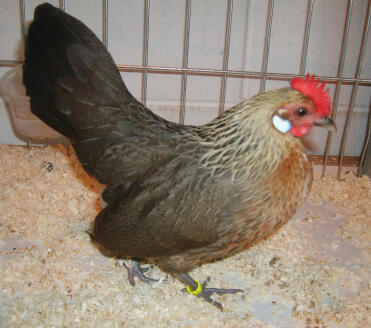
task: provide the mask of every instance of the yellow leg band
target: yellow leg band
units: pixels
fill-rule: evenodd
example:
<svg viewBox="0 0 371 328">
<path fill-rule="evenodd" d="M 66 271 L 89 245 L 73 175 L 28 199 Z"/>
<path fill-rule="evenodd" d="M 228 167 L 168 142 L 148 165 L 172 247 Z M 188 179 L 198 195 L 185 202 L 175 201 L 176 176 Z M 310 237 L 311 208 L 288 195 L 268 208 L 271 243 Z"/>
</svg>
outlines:
<svg viewBox="0 0 371 328">
<path fill-rule="evenodd" d="M 192 291 L 189 285 L 186 286 L 186 288 L 187 292 L 191 294 L 196 296 L 201 293 L 202 289 L 202 285 L 199 281 L 195 280 L 195 281 L 198 285 L 196 289 Z"/>
</svg>

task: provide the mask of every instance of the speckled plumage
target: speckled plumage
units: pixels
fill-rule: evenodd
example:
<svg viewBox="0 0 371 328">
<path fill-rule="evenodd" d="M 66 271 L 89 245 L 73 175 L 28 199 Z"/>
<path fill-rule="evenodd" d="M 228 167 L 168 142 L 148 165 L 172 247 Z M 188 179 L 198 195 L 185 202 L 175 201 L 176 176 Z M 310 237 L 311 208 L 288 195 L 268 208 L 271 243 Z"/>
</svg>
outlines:
<svg viewBox="0 0 371 328">
<path fill-rule="evenodd" d="M 86 171 L 107 186 L 102 198 L 109 204 L 97 216 L 93 234 L 95 239 L 105 247 L 123 256 L 152 259 L 171 272 L 186 272 L 203 263 L 221 259 L 245 248 L 254 242 L 272 233 L 290 219 L 311 189 L 312 169 L 300 140 L 289 133 L 283 134 L 272 126 L 272 117 L 283 104 L 297 103 L 313 105 L 309 98 L 290 88 L 264 92 L 230 109 L 208 124 L 199 127 L 178 125 L 158 117 L 143 106 L 128 92 L 112 59 L 102 44 L 81 22 L 49 5 L 38 6 L 28 33 L 24 69 L 24 83 L 31 100 L 32 112 L 56 130 L 70 138 L 78 156 Z"/>
</svg>

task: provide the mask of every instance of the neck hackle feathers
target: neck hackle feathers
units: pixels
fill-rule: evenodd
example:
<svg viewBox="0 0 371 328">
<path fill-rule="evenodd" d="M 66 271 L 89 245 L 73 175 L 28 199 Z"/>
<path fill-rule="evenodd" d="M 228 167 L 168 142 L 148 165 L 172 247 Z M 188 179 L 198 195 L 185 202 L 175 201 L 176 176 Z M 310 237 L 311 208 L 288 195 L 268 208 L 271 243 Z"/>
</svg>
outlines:
<svg viewBox="0 0 371 328">
<path fill-rule="evenodd" d="M 300 92 L 311 100 L 314 104 L 318 112 L 324 116 L 328 116 L 330 112 L 331 108 L 330 103 L 329 90 L 324 91 L 325 83 L 321 83 L 320 79 L 315 79 L 315 75 L 310 76 L 308 73 L 305 80 L 299 77 L 292 79 L 290 83 L 292 88 Z"/>
</svg>

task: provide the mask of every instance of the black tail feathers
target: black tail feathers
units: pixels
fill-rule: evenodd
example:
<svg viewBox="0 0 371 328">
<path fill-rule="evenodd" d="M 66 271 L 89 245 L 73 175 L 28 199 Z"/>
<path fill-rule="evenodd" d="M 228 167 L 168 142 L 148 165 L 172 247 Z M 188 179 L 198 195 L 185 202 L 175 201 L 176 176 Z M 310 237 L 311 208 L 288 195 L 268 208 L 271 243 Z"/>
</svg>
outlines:
<svg viewBox="0 0 371 328">
<path fill-rule="evenodd" d="M 89 28 L 78 20 L 47 3 L 39 6 L 35 9 L 34 20 L 30 25 L 26 39 L 25 54 L 25 61 L 23 67 L 23 82 L 31 101 L 31 111 L 47 124 L 63 135 L 76 140 L 98 138 L 107 134 L 111 125 L 117 122 L 117 114 L 129 103 L 138 103 L 128 91 L 122 81 L 119 72 L 110 55 L 104 46 Z"/>
</svg>

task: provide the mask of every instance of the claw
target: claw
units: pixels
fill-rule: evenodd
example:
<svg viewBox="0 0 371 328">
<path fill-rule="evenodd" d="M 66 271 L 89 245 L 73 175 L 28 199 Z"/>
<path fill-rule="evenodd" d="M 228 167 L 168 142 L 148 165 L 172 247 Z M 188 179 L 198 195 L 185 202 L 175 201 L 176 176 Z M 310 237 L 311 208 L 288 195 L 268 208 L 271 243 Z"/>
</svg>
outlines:
<svg viewBox="0 0 371 328">
<path fill-rule="evenodd" d="M 139 261 L 135 261 L 134 265 L 132 267 L 128 267 L 124 262 L 124 265 L 128 272 L 128 279 L 131 286 L 133 287 L 136 285 L 135 281 L 135 277 L 139 278 L 142 281 L 148 283 L 158 282 L 160 280 L 149 278 L 143 274 L 149 270 L 149 268 L 142 268 Z"/>
</svg>

